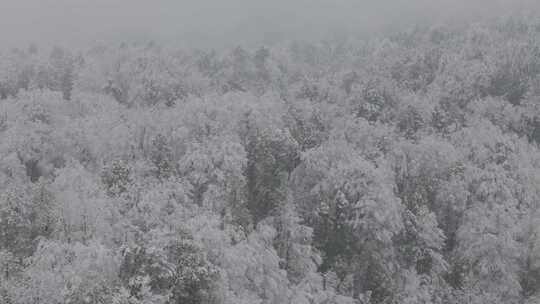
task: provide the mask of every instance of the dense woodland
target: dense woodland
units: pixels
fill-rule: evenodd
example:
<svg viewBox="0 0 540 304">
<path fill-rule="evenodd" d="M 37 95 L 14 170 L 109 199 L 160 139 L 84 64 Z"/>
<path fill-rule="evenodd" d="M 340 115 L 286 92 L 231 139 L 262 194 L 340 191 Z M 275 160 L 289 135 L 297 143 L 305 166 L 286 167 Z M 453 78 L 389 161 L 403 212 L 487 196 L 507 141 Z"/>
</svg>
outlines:
<svg viewBox="0 0 540 304">
<path fill-rule="evenodd" d="M 460 25 L 421 26 L 365 39 L 339 38 L 316 42 L 286 42 L 254 49 L 204 50 L 174 50 L 154 44 L 99 45 L 83 52 L 59 48 L 45 50 L 35 47 L 2 51 L 0 57 L 0 304 L 289 304 L 540 303 L 540 19 L 514 17 Z"/>
</svg>

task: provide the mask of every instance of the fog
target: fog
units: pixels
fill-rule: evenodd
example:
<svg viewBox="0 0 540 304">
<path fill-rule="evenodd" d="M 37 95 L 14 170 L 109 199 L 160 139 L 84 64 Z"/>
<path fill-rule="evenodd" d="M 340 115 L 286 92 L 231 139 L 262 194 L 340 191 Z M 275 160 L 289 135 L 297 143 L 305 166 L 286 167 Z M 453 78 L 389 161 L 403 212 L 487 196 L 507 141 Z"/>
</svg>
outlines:
<svg viewBox="0 0 540 304">
<path fill-rule="evenodd" d="M 390 28 L 398 28 L 424 22 L 443 22 L 496 16 L 518 11 L 526 12 L 537 6 L 530 0 L 338 0 L 183 0 L 0 0 L 0 42 L 3 47 L 25 46 L 32 42 L 42 45 L 86 46 L 97 41 L 108 43 L 123 41 L 155 40 L 160 42 L 188 46 L 228 46 L 240 44 L 270 43 L 284 39 L 319 39 L 337 32 L 362 35 Z"/>
</svg>

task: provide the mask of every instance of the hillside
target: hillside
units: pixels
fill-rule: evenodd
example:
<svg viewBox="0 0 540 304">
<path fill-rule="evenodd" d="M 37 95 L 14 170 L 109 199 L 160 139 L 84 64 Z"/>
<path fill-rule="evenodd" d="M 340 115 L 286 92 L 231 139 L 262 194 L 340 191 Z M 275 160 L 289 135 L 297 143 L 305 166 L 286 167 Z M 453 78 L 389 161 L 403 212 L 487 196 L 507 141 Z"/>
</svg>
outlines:
<svg viewBox="0 0 540 304">
<path fill-rule="evenodd" d="M 316 42 L 285 42 L 253 49 L 203 50 L 178 50 L 150 44 L 98 45 L 81 53 L 61 48 L 45 51 L 36 46 L 0 52 L 0 304 L 112 303 L 117 304 L 222 304 L 483 303 L 497 304 L 540 303 L 540 31 L 540 22 L 534 18 L 510 17 L 480 23 L 418 27 L 364 40 L 347 38 Z"/>
</svg>

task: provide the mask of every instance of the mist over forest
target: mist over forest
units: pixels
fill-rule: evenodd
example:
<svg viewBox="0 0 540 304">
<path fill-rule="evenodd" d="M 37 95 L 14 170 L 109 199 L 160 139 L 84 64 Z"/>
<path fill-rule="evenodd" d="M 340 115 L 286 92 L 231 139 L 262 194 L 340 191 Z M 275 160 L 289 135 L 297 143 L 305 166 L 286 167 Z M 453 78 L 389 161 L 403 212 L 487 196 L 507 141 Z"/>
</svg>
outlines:
<svg viewBox="0 0 540 304">
<path fill-rule="evenodd" d="M 458 23 L 464 20 L 469 22 L 514 13 L 530 13 L 540 7 L 535 0 L 308 0 L 232 0 L 226 1 L 204 0 L 158 0 L 152 1 L 134 0 L 2 0 L 0 4 L 0 44 L 9 47 L 24 47 L 31 43 L 42 45 L 87 48 L 96 43 L 138 42 L 151 40 L 177 47 L 191 47 L 216 48 L 267 44 L 287 40 L 319 40 L 329 38 L 336 34 L 356 36 L 372 35 L 385 30 L 395 30 L 422 24 L 447 22 Z"/>
<path fill-rule="evenodd" d="M 540 3 L 527 0 L 386 0 L 284 0 L 268 1 L 154 0 L 0 0 L 0 304 L 540 304 Z"/>
</svg>

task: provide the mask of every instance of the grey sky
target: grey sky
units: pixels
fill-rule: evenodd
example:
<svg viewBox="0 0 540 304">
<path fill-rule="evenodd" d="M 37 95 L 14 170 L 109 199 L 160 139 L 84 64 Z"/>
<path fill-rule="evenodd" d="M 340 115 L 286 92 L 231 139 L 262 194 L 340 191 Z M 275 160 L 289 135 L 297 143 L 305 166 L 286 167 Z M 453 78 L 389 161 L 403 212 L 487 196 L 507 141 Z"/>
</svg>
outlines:
<svg viewBox="0 0 540 304">
<path fill-rule="evenodd" d="M 33 41 L 42 44 L 85 45 L 97 40 L 108 41 L 143 39 L 153 39 L 177 43 L 181 41 L 202 45 L 229 44 L 277 39 L 284 36 L 288 38 L 317 37 L 335 29 L 349 29 L 355 31 L 367 31 L 400 22 L 416 22 L 427 18 L 460 17 L 470 14 L 501 13 L 512 3 L 513 9 L 517 7 L 516 3 L 537 2 L 529 0 L 263 0 L 80 0 L 0 0 L 0 45 L 5 46 L 23 46 Z"/>
</svg>

